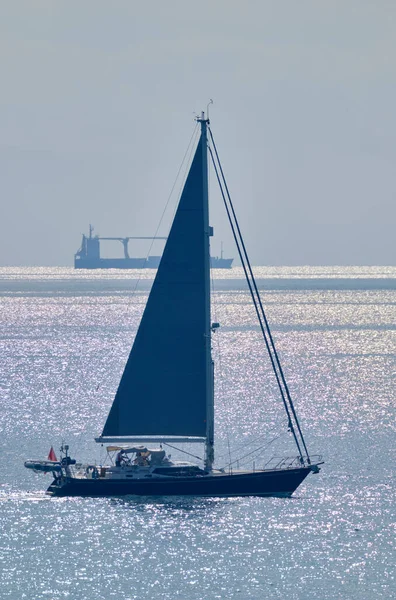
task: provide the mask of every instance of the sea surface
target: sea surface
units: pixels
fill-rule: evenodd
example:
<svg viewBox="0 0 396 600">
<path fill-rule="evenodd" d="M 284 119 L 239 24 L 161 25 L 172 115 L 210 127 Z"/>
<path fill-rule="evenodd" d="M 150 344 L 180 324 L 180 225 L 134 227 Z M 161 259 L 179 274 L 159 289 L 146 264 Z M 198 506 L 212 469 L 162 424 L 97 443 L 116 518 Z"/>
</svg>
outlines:
<svg viewBox="0 0 396 600">
<path fill-rule="evenodd" d="M 70 445 L 72 455 L 81 461 L 103 460 L 105 451 L 92 440 L 101 432 L 142 314 L 153 272 L 97 271 L 90 273 L 61 268 L 0 268 L 0 430 L 0 600 L 107 600 L 206 599 L 371 600 L 396 598 L 395 563 L 395 479 L 396 267 L 322 267 L 276 268 L 260 267 L 256 270 L 269 319 L 310 452 L 322 455 L 325 462 L 319 475 L 310 475 L 291 499 L 238 498 L 234 499 L 159 498 L 52 499 L 44 495 L 52 477 L 24 469 L 25 458 L 46 458 L 52 444 L 57 453 L 63 440 Z M 222 325 L 212 341 L 216 365 L 216 465 L 222 467 L 233 461 L 235 465 L 259 468 L 274 456 L 295 455 L 287 424 L 239 268 L 226 272 L 214 272 L 213 319 Z M 197 453 L 199 447 L 184 447 L 185 451 Z M 170 448 L 173 458 L 183 457 Z M 288 281 L 283 287 L 273 280 Z"/>
</svg>

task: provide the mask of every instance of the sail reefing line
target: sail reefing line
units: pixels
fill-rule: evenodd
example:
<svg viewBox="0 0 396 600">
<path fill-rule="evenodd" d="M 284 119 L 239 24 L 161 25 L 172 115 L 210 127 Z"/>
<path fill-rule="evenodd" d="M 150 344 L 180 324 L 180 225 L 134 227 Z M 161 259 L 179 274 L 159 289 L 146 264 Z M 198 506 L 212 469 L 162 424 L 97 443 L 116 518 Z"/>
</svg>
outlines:
<svg viewBox="0 0 396 600">
<path fill-rule="evenodd" d="M 227 214 L 243 269 L 258 319 L 260 327 L 282 399 L 283 403 L 288 419 L 288 425 L 292 434 L 298 450 L 302 464 L 304 464 L 306 458 L 308 464 L 311 463 L 307 448 L 286 380 L 279 358 L 257 286 L 245 245 L 228 188 L 211 129 L 209 128 L 210 137 L 215 153 L 217 164 L 210 146 L 209 150 Z M 305 451 L 305 458 L 301 448 L 300 441 Z M 293 423 L 293 419 L 298 431 L 299 439 Z M 221 174 L 220 178 L 217 166 L 218 164 Z M 226 191 L 224 193 L 223 184 Z"/>
</svg>

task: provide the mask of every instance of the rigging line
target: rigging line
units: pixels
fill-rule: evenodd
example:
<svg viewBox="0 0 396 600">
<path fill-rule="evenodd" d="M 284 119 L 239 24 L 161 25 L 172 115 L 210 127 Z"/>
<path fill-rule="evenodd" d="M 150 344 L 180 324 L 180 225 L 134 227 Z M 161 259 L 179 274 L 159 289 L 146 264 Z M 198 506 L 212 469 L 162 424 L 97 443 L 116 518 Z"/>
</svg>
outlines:
<svg viewBox="0 0 396 600">
<path fill-rule="evenodd" d="M 185 162 L 187 156 L 190 151 L 190 158 L 193 145 L 193 141 L 197 131 L 198 127 L 198 123 L 195 123 L 193 131 L 189 141 L 183 157 L 178 170 L 163 210 L 156 229 L 154 237 L 151 241 L 149 249 L 146 256 L 146 261 L 150 253 L 161 226 L 170 201 L 178 180 L 180 173 Z M 142 278 L 141 271 L 138 278 L 135 282 L 135 287 L 132 289 L 131 300 L 133 299 L 136 293 L 138 287 Z M 83 431 L 79 434 L 82 436 Z"/>
<path fill-rule="evenodd" d="M 187 155 L 189 152 L 199 124 L 196 123 L 192 134 L 180 165 L 175 179 L 171 190 L 169 195 L 164 209 L 160 219 L 159 223 L 155 232 L 154 238 L 156 238 L 160 227 L 162 223 L 163 218 L 174 190 L 181 171 Z"/>
<path fill-rule="evenodd" d="M 279 420 L 276 422 L 275 426 L 270 429 L 269 432 L 264 433 L 261 435 L 248 442 L 246 442 L 239 446 L 234 449 L 234 453 L 242 450 L 248 446 L 255 444 L 264 438 L 267 437 L 268 433 L 272 432 L 277 428 L 280 423 L 281 419 L 277 419 Z M 218 457 L 220 459 L 226 457 L 226 452 Z"/>
<path fill-rule="evenodd" d="M 265 343 L 266 347 L 281 395 L 283 403 L 288 419 L 288 426 L 292 433 L 301 458 L 303 457 L 296 433 L 293 426 L 289 409 L 279 377 L 276 366 L 263 324 L 257 303 L 246 267 L 244 257 L 243 257 L 239 242 L 231 216 L 222 185 L 219 176 L 217 168 L 211 148 L 209 146 L 209 150 L 214 168 L 217 178 L 229 221 L 242 265 L 255 309 Z"/>
<path fill-rule="evenodd" d="M 178 180 L 179 176 L 188 154 L 190 151 L 190 158 L 193 145 L 193 141 L 197 131 L 198 124 L 196 123 L 191 136 L 178 170 L 163 210 L 156 229 L 155 234 L 152 240 L 148 251 L 146 255 L 146 262 L 157 236 L 159 230 L 161 226 L 170 201 Z M 134 299 L 138 287 L 141 281 L 142 277 L 141 270 L 138 277 L 132 290 L 131 296 L 131 300 Z M 187 168 L 188 166 L 188 161 L 187 162 Z M 175 210 L 176 212 L 177 204 Z"/>
<path fill-rule="evenodd" d="M 180 188 L 178 194 L 178 198 L 180 198 L 184 187 L 192 160 L 192 156 L 194 152 L 195 146 L 195 138 L 201 137 L 197 135 L 198 129 L 198 124 L 197 121 L 187 149 L 185 154 L 177 176 L 175 183 L 176 185 L 177 180 L 183 164 L 185 163 L 185 168 L 183 176 L 181 180 Z M 172 219 L 172 223 L 177 210 L 178 203 L 176 203 L 173 212 Z M 185 160 L 188 153 L 188 158 L 186 162 Z"/>
<path fill-rule="evenodd" d="M 167 199 L 166 203 L 160 218 L 153 238 L 152 238 L 150 246 L 146 256 L 146 261 L 149 256 L 152 249 L 153 245 L 156 240 L 158 232 L 161 226 L 171 198 L 175 188 L 181 171 L 186 159 L 188 153 L 190 152 L 190 158 L 191 156 L 191 147 L 193 147 L 192 143 L 197 131 L 198 124 L 196 123 L 185 152 L 176 175 L 175 179 L 170 192 Z M 141 275 L 137 281 L 134 289 L 132 295 L 133 296 L 141 280 Z M 187 160 L 187 168 L 189 162 Z"/>
<path fill-rule="evenodd" d="M 237 459 L 228 465 L 227 464 L 224 468 L 230 467 L 231 465 L 236 463 L 237 462 L 241 462 L 245 459 L 252 455 L 256 454 L 257 452 L 262 451 L 269 447 L 272 443 L 284 435 L 286 434 L 282 433 L 273 438 L 266 444 L 257 448 L 245 455 Z"/>
<path fill-rule="evenodd" d="M 216 336 L 217 352 L 219 364 L 220 378 L 220 384 L 222 396 L 225 400 L 224 384 L 223 369 L 222 359 L 221 355 L 220 342 Z M 226 427 L 226 432 L 228 451 L 230 461 L 232 460 L 231 456 L 230 443 L 229 424 L 227 418 Z M 215 317 L 215 318 L 217 322 L 217 317 Z M 216 310 L 215 313 L 216 315 Z M 213 340 L 213 335 L 212 338 Z"/>
<path fill-rule="evenodd" d="M 72 441 L 75 455 L 79 454 L 81 447 L 83 435 L 87 433 L 87 428 L 84 424 L 75 435 L 75 439 L 73 439 L 68 441 Z M 89 400 L 93 400 L 98 392 L 98 385 L 93 392 L 91 387 L 84 396 Z M 83 354 L 81 349 L 79 355 L 78 362 L 80 367 L 83 363 Z M 80 379 L 84 380 L 83 377 L 82 369 L 80 368 L 78 370 L 80 373 Z M 66 443 L 62 435 L 62 446 Z M 70 437 L 70 430 L 68 434 Z"/>
<path fill-rule="evenodd" d="M 218 337 L 212 334 L 211 339 L 212 341 L 215 337 L 217 348 L 217 353 L 219 366 L 220 378 L 220 385 L 222 396 L 225 399 L 224 386 L 223 368 L 222 361 L 220 345 L 220 342 Z M 214 287 L 214 278 L 212 269 L 210 269 L 210 275 L 212 292 L 211 296 L 212 300 L 214 316 L 214 321 L 218 323 L 217 308 L 217 304 L 216 300 L 217 298 Z M 226 422 L 226 433 L 228 448 L 229 458 L 230 462 L 232 460 L 231 455 L 230 445 L 229 426 Z"/>
<path fill-rule="evenodd" d="M 256 293 L 267 331 L 276 360 L 289 403 L 307 456 L 308 462 L 310 462 L 309 455 L 299 422 L 284 374 L 269 326 L 261 300 L 249 259 L 236 215 L 228 188 L 217 150 L 211 130 L 209 129 L 214 148 L 221 172 L 224 185 L 226 189 L 228 198 L 232 212 L 234 218 L 249 270 Z"/>
<path fill-rule="evenodd" d="M 285 433 L 281 433 L 273 438 L 266 444 L 256 449 L 255 449 L 247 454 L 235 460 L 231 463 L 225 465 L 223 468 L 224 469 L 231 466 L 236 463 L 242 461 L 246 458 L 256 453 L 261 450 L 263 450 L 275 441 L 281 437 Z"/>
<path fill-rule="evenodd" d="M 195 455 L 187 451 L 181 449 L 172 445 L 167 442 L 162 441 L 162 444 L 167 446 L 173 449 L 190 456 L 204 462 L 204 459 L 201 457 L 197 455 Z"/>
<path fill-rule="evenodd" d="M 85 356 L 83 350 L 83 344 L 81 344 L 80 350 L 77 355 L 76 364 L 78 366 L 74 368 L 74 372 L 80 372 L 79 381 L 80 391 L 79 395 L 81 396 L 81 392 L 82 384 L 84 380 L 81 368 L 81 366 L 83 363 L 83 356 Z M 66 316 L 67 320 L 71 318 L 71 312 L 75 305 L 73 300 L 73 296 L 67 297 L 63 309 L 62 316 Z M 86 432 L 86 428 L 82 428 L 76 435 L 75 440 L 67 440 L 73 442 L 73 445 L 75 442 L 78 449 L 80 447 L 82 435 Z M 61 439 L 61 443 L 62 447 L 66 443 L 64 435 L 65 431 L 64 426 L 64 421 L 62 421 Z M 71 437 L 70 429 L 66 434 Z M 89 389 L 86 395 L 90 396 L 91 394 Z"/>
<path fill-rule="evenodd" d="M 241 251 L 239 242 L 229 210 L 222 185 L 219 176 L 216 164 L 210 146 L 209 148 L 210 153 L 224 203 L 238 252 L 242 264 L 246 279 L 252 299 L 265 343 L 266 347 L 281 395 L 284 406 L 288 419 L 288 425 L 293 434 L 294 439 L 300 454 L 302 458 L 301 450 L 293 426 L 289 410 L 279 378 L 279 377 L 276 367 L 263 325 L 256 300 L 246 268 L 244 258 Z"/>
<path fill-rule="evenodd" d="M 308 463 L 310 463 L 309 454 L 294 406 L 285 377 L 270 329 L 265 313 L 250 262 L 233 205 L 226 181 L 217 150 L 211 129 L 209 128 L 210 135 L 216 155 L 219 166 L 231 209 L 235 222 L 246 260 L 251 277 L 253 283 L 265 324 L 270 341 L 276 360 L 277 364 L 290 406 L 307 457 Z"/>
<path fill-rule="evenodd" d="M 190 159 L 194 144 L 193 143 L 194 138 L 196 134 L 198 128 L 198 124 L 196 122 L 191 136 L 173 184 L 173 185 L 169 194 L 164 208 L 155 232 L 154 238 L 152 240 L 148 251 L 146 257 L 146 261 L 150 253 L 152 248 L 155 240 L 157 236 L 167 209 L 171 198 L 177 183 L 180 173 L 185 162 L 187 156 L 190 152 Z M 81 443 L 82 437 L 85 432 L 85 428 L 82 428 L 77 435 L 76 446 L 77 444 L 78 448 Z M 141 280 L 141 273 L 138 278 L 132 291 L 131 298 L 133 298 L 136 292 Z M 79 362 L 82 362 L 82 352 L 80 352 Z M 98 386 L 93 394 L 95 395 L 98 390 Z M 188 163 L 187 166 L 188 169 Z"/>
</svg>

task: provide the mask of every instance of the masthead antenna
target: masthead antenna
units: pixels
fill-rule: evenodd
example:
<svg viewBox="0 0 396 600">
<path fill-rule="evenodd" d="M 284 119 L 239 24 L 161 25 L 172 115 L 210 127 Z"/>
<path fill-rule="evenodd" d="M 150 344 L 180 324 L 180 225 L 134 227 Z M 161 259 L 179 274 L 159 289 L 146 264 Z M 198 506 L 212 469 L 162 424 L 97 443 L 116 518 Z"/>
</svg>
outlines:
<svg viewBox="0 0 396 600">
<path fill-rule="evenodd" d="M 214 103 L 212 99 L 210 99 L 209 103 L 207 105 L 207 119 L 209 122 L 209 106 Z"/>
</svg>

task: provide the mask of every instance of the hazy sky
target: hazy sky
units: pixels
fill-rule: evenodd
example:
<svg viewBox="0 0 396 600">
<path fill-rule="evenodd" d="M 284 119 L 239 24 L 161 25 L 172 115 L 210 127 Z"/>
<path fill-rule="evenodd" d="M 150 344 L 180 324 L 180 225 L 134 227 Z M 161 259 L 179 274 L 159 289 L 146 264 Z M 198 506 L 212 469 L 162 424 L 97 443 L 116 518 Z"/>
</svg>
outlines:
<svg viewBox="0 0 396 600">
<path fill-rule="evenodd" d="M 0 180 L 1 184 L 0 265 L 70 265 L 90 221 L 102 236 L 151 235 L 155 231 L 194 127 L 193 115 L 214 99 L 210 114 L 212 127 L 253 264 L 383 264 L 396 265 L 396 3 L 392 0 L 298 0 L 199 0 L 157 0 L 144 2 L 132 0 L 11 0 L 0 3 L 0 125 Z M 236 256 L 217 193 L 213 194 L 212 224 L 216 227 L 213 254 L 218 254 L 223 239 L 226 255 Z M 122 253 L 116 244 L 109 251 Z M 159 234 L 167 234 L 165 224 Z"/>
</svg>

